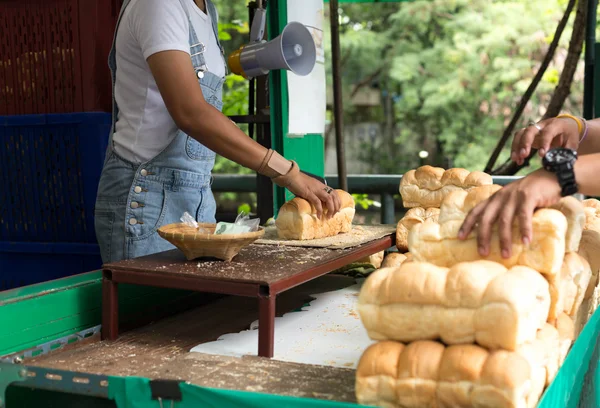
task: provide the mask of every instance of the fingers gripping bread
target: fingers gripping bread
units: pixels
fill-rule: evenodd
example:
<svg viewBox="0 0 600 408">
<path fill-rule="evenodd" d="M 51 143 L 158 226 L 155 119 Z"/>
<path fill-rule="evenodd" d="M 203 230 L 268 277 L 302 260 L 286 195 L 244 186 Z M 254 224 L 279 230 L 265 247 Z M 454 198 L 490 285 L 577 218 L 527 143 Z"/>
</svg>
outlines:
<svg viewBox="0 0 600 408">
<path fill-rule="evenodd" d="M 409 209 L 403 218 L 399 222 L 397 226 L 396 239 L 396 247 L 402 252 L 406 252 L 408 249 L 408 235 L 410 230 L 414 225 L 425 222 L 437 222 L 440 211 L 438 208 L 430 208 L 426 209 L 419 207 Z"/>
<path fill-rule="evenodd" d="M 422 262 L 407 262 L 398 268 L 384 268 L 373 273 L 365 282 L 360 293 L 357 307 L 363 324 L 372 340 L 414 341 L 427 339 L 434 340 L 440 338 L 445 344 L 465 344 L 475 342 L 490 349 L 501 348 L 513 351 L 521 344 L 534 339 L 536 331 L 546 323 L 550 304 L 548 282 L 538 272 L 526 267 L 515 267 L 509 270 L 497 263 L 486 261 L 477 261 L 468 263 L 460 263 L 449 269 Z"/>
<path fill-rule="evenodd" d="M 536 338 L 530 343 L 513 352 L 501 350 L 491 352 L 475 345 L 454 345 L 448 346 L 432 341 L 417 341 L 409 344 L 387 341 L 374 344 L 365 351 L 358 364 L 355 389 L 358 402 L 370 406 L 416 408 L 494 407 L 511 408 L 534 407 L 539 399 L 544 387 L 554 376 L 558 362 L 558 333 L 554 327 L 547 325 L 537 333 Z"/>
<path fill-rule="evenodd" d="M 439 208 L 445 196 L 452 191 L 461 190 L 467 190 L 473 187 L 492 184 L 492 177 L 486 173 L 478 172 L 470 172 L 466 169 L 456 168 L 445 170 L 441 168 L 429 166 L 422 166 L 415 170 L 411 170 L 402 176 L 400 187 L 400 192 L 403 202 L 405 208 L 421 207 L 426 208 Z"/>
<path fill-rule="evenodd" d="M 355 212 L 355 204 L 351 195 L 343 190 L 335 190 L 334 193 L 338 195 L 342 204 L 339 212 L 330 219 L 323 218 L 319 219 L 314 208 L 307 200 L 297 197 L 289 201 L 282 206 L 276 220 L 276 225 L 279 238 L 297 240 L 306 240 L 322 238 L 333 236 L 342 233 L 349 232 L 352 228 L 352 223 Z"/>
<path fill-rule="evenodd" d="M 498 185 L 487 185 L 485 186 L 475 187 L 468 191 L 460 190 L 448 194 L 441 204 L 438 220 L 439 224 L 454 220 L 464 220 L 469 212 L 479 203 L 489 198 L 495 193 L 501 189 L 502 187 Z"/>
<path fill-rule="evenodd" d="M 560 271 L 565 253 L 565 239 L 567 228 L 567 221 L 565 217 L 560 211 L 551 209 L 540 209 L 533 215 L 533 238 L 529 246 L 524 246 L 521 240 L 513 240 L 511 257 L 507 259 L 502 257 L 497 229 L 493 229 L 488 260 L 498 262 L 507 267 L 518 265 L 524 265 L 545 274 L 555 274 Z M 465 240 L 458 240 L 458 232 L 462 224 L 463 220 L 452 220 L 441 224 L 431 223 L 416 224 L 409 233 L 408 246 L 416 261 L 427 261 L 439 266 L 450 267 L 457 263 L 482 259 L 478 252 L 476 231 L 471 232 Z M 513 225 L 513 237 L 520 236 L 518 222 Z"/>
</svg>

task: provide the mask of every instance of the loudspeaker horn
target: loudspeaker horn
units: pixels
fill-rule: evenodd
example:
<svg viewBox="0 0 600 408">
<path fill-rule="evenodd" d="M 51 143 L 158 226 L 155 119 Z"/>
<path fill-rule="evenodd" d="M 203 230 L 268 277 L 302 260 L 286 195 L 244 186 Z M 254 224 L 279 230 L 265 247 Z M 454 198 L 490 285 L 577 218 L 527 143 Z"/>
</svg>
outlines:
<svg viewBox="0 0 600 408">
<path fill-rule="evenodd" d="M 302 24 L 298 22 L 290 22 L 278 37 L 268 42 L 264 41 L 244 45 L 230 55 L 228 59 L 228 64 L 232 72 L 247 78 L 253 78 L 267 74 L 270 70 L 285 69 L 301 76 L 305 76 L 311 73 L 316 63 L 316 46 L 310 31 Z"/>
</svg>

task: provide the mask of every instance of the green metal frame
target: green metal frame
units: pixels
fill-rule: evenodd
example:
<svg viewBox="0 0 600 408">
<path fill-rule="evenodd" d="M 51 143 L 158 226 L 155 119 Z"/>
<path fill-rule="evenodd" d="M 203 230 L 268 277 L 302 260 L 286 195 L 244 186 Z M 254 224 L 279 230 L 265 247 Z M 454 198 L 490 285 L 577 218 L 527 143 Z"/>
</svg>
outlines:
<svg viewBox="0 0 600 408">
<path fill-rule="evenodd" d="M 286 73 L 280 69 L 269 73 L 269 90 L 271 126 L 272 144 L 273 149 L 285 156 L 284 138 L 288 131 L 289 117 L 288 90 Z M 287 0 L 271 0 L 268 5 L 267 10 L 267 25 L 268 39 L 271 40 L 279 35 L 287 23 Z M 275 218 L 279 209 L 285 202 L 285 190 L 277 186 L 274 186 L 274 200 L 273 207 Z"/>
<path fill-rule="evenodd" d="M 271 125 L 272 142 L 273 148 L 290 160 L 296 161 L 301 169 L 319 176 L 324 177 L 324 138 L 323 134 L 289 135 L 289 94 L 287 82 L 287 72 L 282 70 L 270 72 L 269 78 Z M 270 40 L 278 36 L 288 23 L 287 10 L 287 0 L 270 0 L 267 8 L 268 18 L 268 36 Z M 278 210 L 285 202 L 293 197 L 290 192 L 275 186 L 274 197 L 274 214 L 277 215 Z"/>
</svg>

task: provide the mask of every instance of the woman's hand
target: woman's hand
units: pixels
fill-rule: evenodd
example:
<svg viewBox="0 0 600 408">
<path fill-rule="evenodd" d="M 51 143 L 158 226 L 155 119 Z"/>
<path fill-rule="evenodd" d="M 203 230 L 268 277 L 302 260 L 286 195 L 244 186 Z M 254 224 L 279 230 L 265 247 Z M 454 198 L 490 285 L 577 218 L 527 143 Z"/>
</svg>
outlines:
<svg viewBox="0 0 600 408">
<path fill-rule="evenodd" d="M 326 218 L 332 218 L 341 208 L 341 202 L 337 193 L 331 188 L 316 179 L 301 172 L 298 166 L 295 162 L 291 162 L 292 166 L 288 173 L 272 179 L 274 183 L 289 190 L 295 195 L 308 201 L 313 206 L 316 211 L 318 219 L 321 219 L 324 213 L 324 206 L 327 210 Z"/>
<path fill-rule="evenodd" d="M 320 220 L 323 215 L 325 207 L 327 210 L 326 218 L 330 218 L 341 209 L 341 202 L 339 197 L 335 190 L 327 186 L 316 179 L 300 172 L 292 179 L 292 182 L 286 187 L 295 195 L 305 199 L 310 202 L 317 212 L 317 216 Z"/>
<path fill-rule="evenodd" d="M 550 206 L 561 200 L 561 189 L 555 175 L 545 170 L 541 169 L 523 178 L 504 187 L 487 200 L 482 202 L 472 209 L 466 218 L 459 232 L 459 239 L 465 239 L 477 225 L 477 238 L 479 254 L 484 257 L 489 256 L 491 235 L 493 225 L 498 222 L 498 231 L 500 239 L 500 245 L 503 257 L 508 259 L 511 255 L 512 238 L 512 228 L 514 217 L 518 217 L 522 241 L 526 245 L 532 241 L 532 217 L 536 208 Z"/>
<path fill-rule="evenodd" d="M 512 143 L 511 154 L 511 160 L 515 162 L 519 165 L 522 165 L 524 161 L 529 155 L 532 148 L 538 149 L 540 157 L 544 156 L 546 152 L 552 148 L 561 147 L 569 148 L 574 150 L 578 149 L 580 137 L 578 125 L 575 120 L 568 118 L 551 118 L 542 121 L 536 124 L 541 130 L 532 125 L 522 129 L 516 133 Z"/>
</svg>

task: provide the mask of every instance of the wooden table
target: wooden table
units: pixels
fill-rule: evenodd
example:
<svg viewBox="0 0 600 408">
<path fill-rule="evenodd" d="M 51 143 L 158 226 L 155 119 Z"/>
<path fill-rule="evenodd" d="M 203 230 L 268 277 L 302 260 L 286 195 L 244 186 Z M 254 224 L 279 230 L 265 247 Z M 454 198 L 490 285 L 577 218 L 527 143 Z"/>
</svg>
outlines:
<svg viewBox="0 0 600 408">
<path fill-rule="evenodd" d="M 354 248 L 337 250 L 284 246 L 254 245 L 244 248 L 232 262 L 210 261 L 187 261 L 179 250 L 174 250 L 139 258 L 103 265 L 103 300 L 102 339 L 115 341 L 118 337 L 118 285 L 121 283 L 196 291 L 258 298 L 259 310 L 259 330 L 258 356 L 273 358 L 274 348 L 275 300 L 278 294 L 347 265 L 368 256 L 392 247 L 395 243 L 395 232 Z"/>
</svg>

